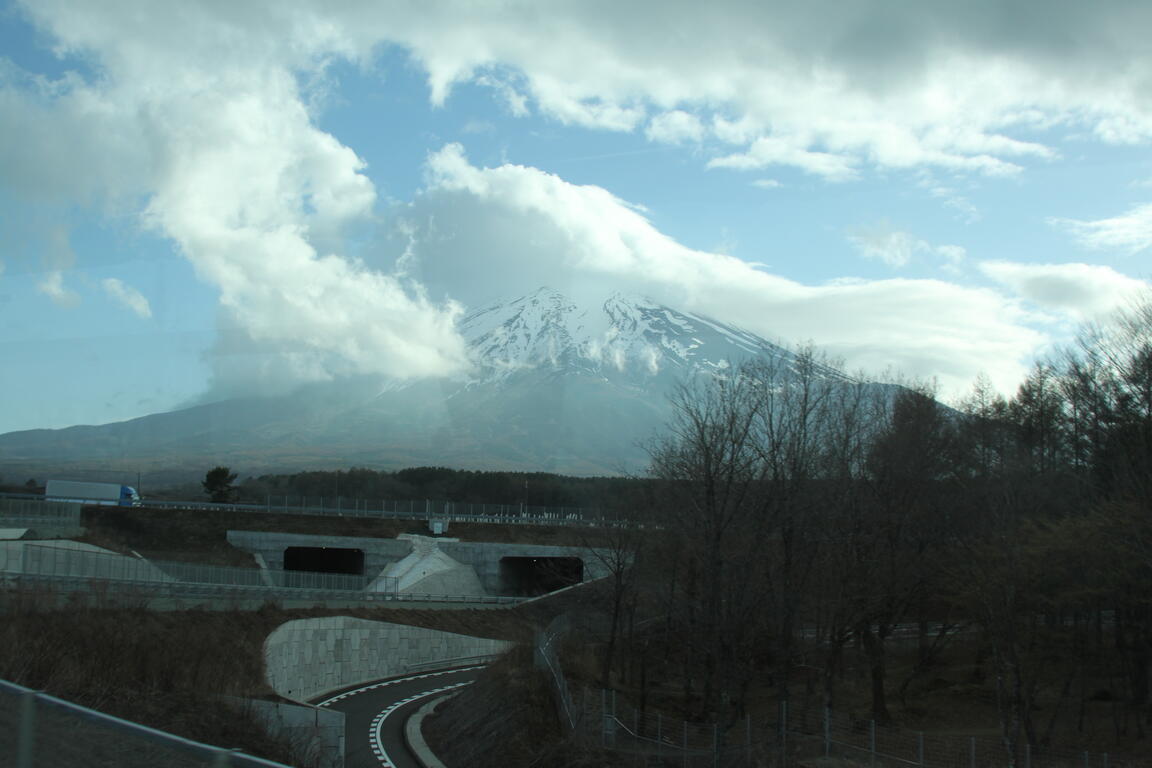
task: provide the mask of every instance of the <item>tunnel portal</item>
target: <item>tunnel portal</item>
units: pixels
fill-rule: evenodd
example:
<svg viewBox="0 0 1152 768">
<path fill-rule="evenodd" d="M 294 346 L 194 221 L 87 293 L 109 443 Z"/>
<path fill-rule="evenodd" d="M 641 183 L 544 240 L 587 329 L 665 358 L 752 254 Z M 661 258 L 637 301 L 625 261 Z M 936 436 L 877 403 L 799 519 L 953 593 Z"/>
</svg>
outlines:
<svg viewBox="0 0 1152 768">
<path fill-rule="evenodd" d="M 551 592 L 581 582 L 584 574 L 584 564 L 579 557 L 522 557 L 502 557 L 500 563 L 501 595 L 534 596 Z"/>
<path fill-rule="evenodd" d="M 297 571 L 363 575 L 365 558 L 363 550 L 350 548 L 293 546 L 284 550 L 284 571 Z"/>
</svg>

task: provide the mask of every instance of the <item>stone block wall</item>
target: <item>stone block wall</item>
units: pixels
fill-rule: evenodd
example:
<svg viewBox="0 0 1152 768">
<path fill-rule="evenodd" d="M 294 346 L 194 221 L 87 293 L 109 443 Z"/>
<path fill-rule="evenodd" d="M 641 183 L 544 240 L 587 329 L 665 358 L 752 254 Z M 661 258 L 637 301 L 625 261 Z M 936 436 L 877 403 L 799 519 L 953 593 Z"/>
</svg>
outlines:
<svg viewBox="0 0 1152 768">
<path fill-rule="evenodd" d="M 304 702 L 318 697 L 322 694 L 359 683 L 404 674 L 414 665 L 503 652 L 511 645 L 504 641 L 473 637 L 417 627 L 345 617 L 293 620 L 277 628 L 265 641 L 264 651 L 267 681 L 277 693 L 288 699 Z"/>
</svg>

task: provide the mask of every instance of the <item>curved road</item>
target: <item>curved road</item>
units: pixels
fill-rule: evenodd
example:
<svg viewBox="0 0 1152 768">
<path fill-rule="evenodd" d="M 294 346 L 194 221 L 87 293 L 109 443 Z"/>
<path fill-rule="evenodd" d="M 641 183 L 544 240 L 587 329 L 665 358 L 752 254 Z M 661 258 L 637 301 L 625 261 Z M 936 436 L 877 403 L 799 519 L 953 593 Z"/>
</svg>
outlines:
<svg viewBox="0 0 1152 768">
<path fill-rule="evenodd" d="M 408 718 L 432 696 L 448 693 L 472 682 L 484 666 L 480 665 L 441 671 L 437 671 L 354 686 L 315 702 L 319 706 L 343 712 L 345 716 L 345 768 L 422 768 L 410 754 L 404 741 L 404 727 Z"/>
</svg>

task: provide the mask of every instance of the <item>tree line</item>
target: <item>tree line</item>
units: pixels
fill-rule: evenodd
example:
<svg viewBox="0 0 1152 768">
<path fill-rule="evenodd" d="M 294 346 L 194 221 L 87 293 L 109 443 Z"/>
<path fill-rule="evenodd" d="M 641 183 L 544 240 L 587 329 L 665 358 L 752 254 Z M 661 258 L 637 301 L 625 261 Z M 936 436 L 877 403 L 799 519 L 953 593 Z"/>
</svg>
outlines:
<svg viewBox="0 0 1152 768">
<path fill-rule="evenodd" d="M 624 493 L 626 488 L 643 483 L 642 479 L 607 477 L 573 477 L 541 472 L 475 471 L 436 467 L 416 467 L 390 471 L 355 467 L 347 470 L 303 472 L 250 477 L 236 488 L 235 496 L 240 500 L 263 503 L 269 495 L 312 499 L 341 497 L 347 499 L 390 500 L 439 500 L 463 503 L 598 508 Z"/>
<path fill-rule="evenodd" d="M 889 722 L 894 704 L 930 671 L 963 626 L 993 687 L 1005 750 L 1013 765 L 1026 745 L 1043 746 L 1068 716 L 1084 727 L 1085 704 L 1104 680 L 1117 736 L 1143 736 L 1149 720 L 1149 672 L 1152 656 L 1152 302 L 1146 301 L 1083 331 L 1077 344 L 1033 368 L 1012 398 L 1003 398 L 982 378 L 954 408 L 939 403 L 930 387 L 905 382 L 883 386 L 852 377 L 811 349 L 799 349 L 792 358 L 750 360 L 725 377 L 684 383 L 674 398 L 675 415 L 665 434 L 650 446 L 652 484 L 627 502 L 659 524 L 659 534 L 624 528 L 612 533 L 610 626 L 601 673 L 605 683 L 632 687 L 642 701 L 656 672 L 680 687 L 686 714 L 730 724 L 744 716 L 752 693 L 770 689 L 781 702 L 801 697 L 835 709 L 840 700 L 846 652 L 866 667 L 872 719 Z M 889 673 L 894 633 L 909 627 L 916 628 L 914 662 L 898 676 Z"/>
</svg>

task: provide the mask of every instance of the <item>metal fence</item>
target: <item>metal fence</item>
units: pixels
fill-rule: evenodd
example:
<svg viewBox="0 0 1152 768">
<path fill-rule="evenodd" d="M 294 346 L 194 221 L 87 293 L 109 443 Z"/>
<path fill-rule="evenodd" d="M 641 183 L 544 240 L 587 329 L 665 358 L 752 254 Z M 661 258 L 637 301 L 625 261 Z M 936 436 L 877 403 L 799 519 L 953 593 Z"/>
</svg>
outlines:
<svg viewBox="0 0 1152 768">
<path fill-rule="evenodd" d="M 0 586 L 37 586 L 55 592 L 91 597 L 110 603 L 154 598 L 292 600 L 315 602 L 339 601 L 371 604 L 388 601 L 484 604 L 509 604 L 521 602 L 527 598 L 483 595 L 436 595 L 397 591 L 397 580 L 390 577 L 377 581 L 377 590 L 365 591 L 370 577 L 358 575 L 243 568 L 147 559 L 56 544 L 25 542 L 0 542 Z"/>
<path fill-rule="evenodd" d="M 0 768 L 154 768 L 159 765 L 174 768 L 192 768 L 200 766 L 247 768 L 252 767 L 288 768 L 283 764 L 204 744 L 95 711 L 0 679 Z"/>
<path fill-rule="evenodd" d="M 555 507 L 518 504 L 492 504 L 427 500 L 399 500 L 313 496 L 267 495 L 263 503 L 213 503 L 193 500 L 189 501 L 145 499 L 142 506 L 149 508 L 199 510 L 218 510 L 315 516 L 354 517 L 385 519 L 440 519 L 459 522 L 580 526 L 597 525 L 603 522 L 601 509 L 580 507 Z M 23 494 L 0 494 L 6 502 L 20 502 L 31 505 L 62 503 L 46 501 L 42 496 Z M 93 504 L 108 502 L 93 499 Z"/>
<path fill-rule="evenodd" d="M 126 582 L 163 583 L 178 582 L 232 586 L 267 587 L 314 590 L 363 590 L 370 579 L 362 575 L 274 570 L 234 567 L 149 559 L 58 544 L 15 542 L 0 545 L 0 571 L 36 576 L 74 578 L 78 577 Z M 385 586 L 382 592 L 395 591 L 395 584 Z"/>
<path fill-rule="evenodd" d="M 82 530 L 82 505 L 78 503 L 54 502 L 47 502 L 40 499 L 16 498 L 0 498 L 0 527 L 23 528 L 32 528 L 37 530 L 64 531 L 74 533 Z"/>
<path fill-rule="evenodd" d="M 571 627 L 567 614 L 558 616 L 542 631 L 538 633 L 535 640 L 534 653 L 535 664 L 538 668 L 546 670 L 551 683 L 559 717 L 564 728 L 570 733 L 576 730 L 580 725 L 577 720 L 574 704 L 562 668 L 556 646 Z"/>
<path fill-rule="evenodd" d="M 728 766 L 771 766 L 781 768 L 808 764 L 819 758 L 838 760 L 837 765 L 876 768 L 1003 768 L 1010 765 L 1019 768 L 1137 768 L 1148 764 L 1147 758 L 1133 758 L 1109 753 L 1020 745 L 1013 757 L 1009 755 L 1001 738 L 940 734 L 890 727 L 828 711 L 816 717 L 789 719 L 787 704 L 782 704 L 777 716 L 768 721 L 743 718 L 726 727 L 713 723 L 693 723 L 653 710 L 640 710 L 613 691 L 583 690 L 578 698 L 576 722 L 583 725 L 585 739 L 609 750 L 634 754 L 646 763 L 697 768 Z"/>
<path fill-rule="evenodd" d="M 63 522 L 79 522 L 83 504 L 71 502 L 46 501 L 39 496 L 0 494 L 0 518 L 19 517 L 23 516 L 39 518 L 49 518 Z"/>
<path fill-rule="evenodd" d="M 535 643 L 536 666 L 547 672 L 561 723 L 575 738 L 611 751 L 635 755 L 639 766 L 679 766 L 683 768 L 718 768 L 728 766 L 791 768 L 822 758 L 838 760 L 837 766 L 867 766 L 871 768 L 1004 768 L 1140 768 L 1150 761 L 1107 753 L 1022 745 L 1010 756 L 1001 738 L 939 734 L 890 727 L 826 710 L 814 716 L 807 710 L 790 716 L 787 702 L 782 702 L 775 717 L 754 719 L 750 715 L 727 724 L 690 722 L 652 708 L 640 709 L 614 691 L 582 688 L 572 696 L 556 648 L 571 626 L 568 616 L 563 614 L 537 635 Z"/>
</svg>

